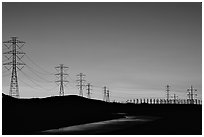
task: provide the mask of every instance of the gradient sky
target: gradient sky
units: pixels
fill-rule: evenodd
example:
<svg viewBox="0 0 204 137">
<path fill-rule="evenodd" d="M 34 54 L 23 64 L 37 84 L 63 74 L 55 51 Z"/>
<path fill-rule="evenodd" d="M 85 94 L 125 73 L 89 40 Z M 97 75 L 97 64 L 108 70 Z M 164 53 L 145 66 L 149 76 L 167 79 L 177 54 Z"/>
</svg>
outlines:
<svg viewBox="0 0 204 137">
<path fill-rule="evenodd" d="M 92 98 L 103 99 L 103 94 L 102 87 L 106 86 L 110 89 L 111 95 L 111 100 L 123 101 L 127 99 L 131 99 L 143 97 L 148 98 L 165 98 L 165 87 L 168 83 L 171 87 L 171 95 L 177 94 L 179 98 L 187 98 L 187 89 L 192 85 L 197 89 L 198 98 L 201 98 L 202 84 L 202 10 L 201 3 L 2 3 L 2 12 L 3 41 L 9 40 L 11 36 L 17 36 L 21 40 L 27 43 L 23 49 L 27 55 L 22 60 L 29 66 L 25 66 L 22 71 L 18 73 L 20 93 L 20 97 L 42 97 L 59 95 L 59 88 L 53 81 L 57 80 L 53 74 L 58 72 L 53 67 L 63 64 L 69 67 L 67 71 L 72 79 L 67 78 L 70 82 L 65 89 L 65 94 L 67 95 L 80 93 L 75 86 L 76 75 L 81 72 L 87 75 L 85 79 L 93 85 Z M 3 92 L 9 94 L 10 75 L 3 67 Z M 43 79 L 38 77 L 30 70 L 35 69 Z M 2 51 L 7 51 L 4 46 Z M 50 72 L 44 72 L 43 70 Z"/>
</svg>

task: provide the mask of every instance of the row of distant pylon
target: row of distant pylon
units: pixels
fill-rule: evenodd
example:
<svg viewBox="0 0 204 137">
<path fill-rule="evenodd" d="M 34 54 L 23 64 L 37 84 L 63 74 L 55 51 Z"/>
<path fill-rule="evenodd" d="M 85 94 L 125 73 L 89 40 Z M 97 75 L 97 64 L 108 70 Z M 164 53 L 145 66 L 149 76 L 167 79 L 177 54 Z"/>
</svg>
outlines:
<svg viewBox="0 0 204 137">
<path fill-rule="evenodd" d="M 64 83 L 70 82 L 65 79 L 65 76 L 69 76 L 68 75 L 65 70 L 69 68 L 63 65 L 65 64 L 58 64 L 60 65 L 54 68 L 59 72 L 56 74 L 55 74 L 58 78 L 58 80 L 54 82 L 59 83 L 60 88 L 59 92 L 59 96 L 64 96 Z M 78 82 L 79 92 L 79 96 L 82 96 L 83 98 L 83 90 L 86 85 L 87 88 L 87 98 L 91 99 L 91 92 L 92 88 L 91 90 L 92 85 L 90 83 L 84 84 L 86 80 L 84 78 L 86 75 L 82 73 L 80 73 L 77 75 L 78 79 L 79 80 L 75 80 Z M 111 101 L 110 100 L 110 91 L 108 90 L 106 86 L 102 89 L 104 89 L 104 96 L 103 100 L 107 102 Z"/>
<path fill-rule="evenodd" d="M 151 99 L 146 98 L 145 100 L 145 98 L 143 99 L 139 98 L 141 99 L 134 99 L 126 100 L 125 104 L 126 103 L 141 104 L 198 104 L 198 105 L 202 104 L 202 101 L 198 99 L 192 99 L 194 100 L 188 99 L 178 99 L 176 98 L 168 100 L 166 99 L 153 99 L 149 98 Z"/>
<path fill-rule="evenodd" d="M 54 82 L 59 83 L 60 88 L 59 92 L 59 96 L 64 96 L 64 83 L 70 82 L 66 80 L 65 77 L 66 76 L 68 76 L 67 72 L 66 74 L 66 69 L 67 69 L 69 68 L 63 65 L 65 64 L 58 64 L 60 65 L 54 68 L 59 72 L 56 74 L 55 74 L 58 78 L 58 80 Z M 83 79 L 85 75 L 82 73 L 81 73 L 76 76 L 79 76 L 79 80 L 76 81 L 80 84 L 76 85 L 79 86 L 79 95 L 82 96 L 83 96 L 83 87 L 85 86 L 89 87 L 87 88 L 88 92 L 88 96 L 90 99 L 90 90 L 91 90 L 90 88 L 91 86 L 89 82 L 87 85 L 84 85 L 85 80 Z"/>
<path fill-rule="evenodd" d="M 196 88 L 195 90 L 191 84 L 191 87 L 188 89 L 187 90 L 188 94 L 187 92 L 188 100 L 189 103 L 190 101 L 190 104 L 194 104 L 195 100 L 194 102 L 196 96 L 198 95 L 193 92 L 198 90 Z M 166 99 L 168 104 L 171 100 L 175 100 L 173 101 L 177 100 L 178 96 L 175 94 L 172 95 L 174 96 L 170 96 L 170 87 L 168 84 L 166 87 Z M 169 98 L 172 97 L 173 97 L 173 99 Z"/>
</svg>

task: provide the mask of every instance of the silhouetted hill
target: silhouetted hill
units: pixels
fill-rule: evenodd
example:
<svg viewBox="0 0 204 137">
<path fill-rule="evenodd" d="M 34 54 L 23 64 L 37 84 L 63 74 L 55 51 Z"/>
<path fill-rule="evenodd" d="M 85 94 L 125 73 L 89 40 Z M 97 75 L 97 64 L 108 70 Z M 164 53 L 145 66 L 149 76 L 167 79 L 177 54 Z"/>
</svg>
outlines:
<svg viewBox="0 0 204 137">
<path fill-rule="evenodd" d="M 72 125 L 91 122 L 96 121 L 110 119 L 117 117 L 110 112 L 108 107 L 104 107 L 107 103 L 97 100 L 93 100 L 77 96 L 72 95 L 68 96 L 56 97 L 52 97 L 40 99 L 39 98 L 27 99 L 18 99 L 2 94 L 2 109 L 3 115 L 2 113 L 3 123 L 3 134 L 26 134 L 30 132 L 46 130 L 46 129 L 57 128 Z"/>
<path fill-rule="evenodd" d="M 150 123 L 134 127 L 138 129 L 138 130 L 133 129 L 121 130 L 116 133 L 106 133 L 109 134 L 201 134 L 202 124 L 202 110 L 201 105 L 181 105 L 163 104 L 159 105 L 141 104 L 129 104 L 109 103 L 98 100 L 89 99 L 73 95 L 65 96 L 60 96 L 44 98 L 22 99 L 18 99 L 2 94 L 2 124 L 3 134 L 37 134 L 41 131 L 58 128 L 74 125 L 93 122 L 97 121 L 101 121 L 123 117 L 124 116 L 118 113 L 126 113 L 127 115 L 142 116 L 149 116 L 158 117 L 159 119 Z"/>
</svg>

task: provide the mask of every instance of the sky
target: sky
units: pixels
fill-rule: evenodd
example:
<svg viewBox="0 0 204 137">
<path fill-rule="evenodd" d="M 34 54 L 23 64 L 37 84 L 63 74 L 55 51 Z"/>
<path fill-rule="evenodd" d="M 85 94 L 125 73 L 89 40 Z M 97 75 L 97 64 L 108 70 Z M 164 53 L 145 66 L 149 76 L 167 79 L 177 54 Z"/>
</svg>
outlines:
<svg viewBox="0 0 204 137">
<path fill-rule="evenodd" d="M 120 2 L 112 3 L 80 3 L 82 2 L 74 3 L 24 3 L 2 2 L 2 41 L 10 40 L 10 36 L 16 36 L 21 40 L 26 42 L 22 49 L 27 54 L 21 59 L 27 65 L 20 71 L 18 71 L 18 77 L 20 97 L 25 98 L 55 96 L 59 96 L 59 86 L 54 82 L 58 78 L 53 74 L 58 73 L 55 67 L 62 63 L 69 68 L 65 71 L 70 75 L 66 79 L 69 81 L 65 87 L 65 95 L 78 95 L 79 91 L 76 86 L 77 74 L 82 73 L 86 75 L 84 79 L 93 85 L 91 97 L 98 99 L 103 99 L 103 87 L 107 86 L 110 91 L 110 100 L 123 101 L 128 99 L 145 98 L 166 98 L 166 85 L 170 84 L 170 95 L 176 94 L 178 98 L 187 99 L 187 90 L 192 84 L 197 90 L 197 98 L 201 99 L 202 85 L 202 7 L 201 3 L 142 3 L 135 2 L 131 3 L 124 3 Z M 9 94 L 11 71 L 6 70 L 2 65 L 2 85 L 3 93 Z M 2 57 L 3 63 L 10 62 L 3 55 Z M 1 50 L 4 52 L 8 51 L 4 45 Z M 87 92 L 84 88 L 84 97 Z"/>
</svg>

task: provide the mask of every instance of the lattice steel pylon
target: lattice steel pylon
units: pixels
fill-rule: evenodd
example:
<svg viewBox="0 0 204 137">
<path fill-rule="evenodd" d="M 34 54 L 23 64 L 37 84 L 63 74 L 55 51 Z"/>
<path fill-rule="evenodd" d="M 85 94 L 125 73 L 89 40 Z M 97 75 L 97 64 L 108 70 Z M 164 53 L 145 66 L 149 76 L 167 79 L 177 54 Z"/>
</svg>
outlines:
<svg viewBox="0 0 204 137">
<path fill-rule="evenodd" d="M 191 86 L 188 90 L 187 88 L 188 94 L 186 95 L 188 95 L 190 102 L 190 104 L 194 104 L 194 100 L 195 96 L 196 96 L 198 95 L 193 92 L 198 90 L 196 88 L 195 90 L 191 84 Z"/>
<path fill-rule="evenodd" d="M 107 90 L 106 102 L 110 102 L 110 92 L 111 91 Z"/>
<path fill-rule="evenodd" d="M 90 100 L 91 96 L 91 86 L 93 86 L 89 83 L 85 86 L 87 86 L 87 98 L 89 98 Z"/>
<path fill-rule="evenodd" d="M 178 100 L 178 96 L 175 94 L 171 97 L 173 97 L 173 103 L 176 104 Z"/>
<path fill-rule="evenodd" d="M 83 88 L 85 85 L 84 84 L 85 80 L 83 79 L 85 75 L 86 74 L 81 73 L 77 75 L 77 76 L 80 78 L 76 81 L 80 83 L 76 86 L 79 86 L 79 96 L 82 96 L 83 98 Z"/>
<path fill-rule="evenodd" d="M 104 96 L 103 97 L 103 101 L 106 101 L 107 99 L 107 87 L 105 86 L 103 87 L 104 91 L 103 89 L 104 93 L 103 91 Z"/>
<path fill-rule="evenodd" d="M 21 60 L 22 58 L 25 54 L 22 50 L 21 48 L 24 46 L 25 43 L 26 42 L 17 40 L 17 37 L 11 37 L 11 40 L 5 41 L 2 43 L 10 50 L 8 51 L 3 53 L 5 57 L 9 60 L 12 59 L 12 61 L 5 63 L 3 63 L 3 64 L 7 70 L 13 69 L 12 70 L 12 71 L 10 87 L 9 95 L 13 97 L 19 98 L 20 97 L 19 90 L 17 74 L 17 69 L 20 70 L 24 67 L 25 63 L 24 64 Z M 7 66 L 12 66 L 9 68 L 5 66 Z M 23 67 L 18 67 L 18 66 L 22 66 Z M 6 44 L 10 44 L 9 46 Z M 17 45 L 20 44 L 22 45 Z M 19 51 L 20 50 L 22 51 Z"/>
<path fill-rule="evenodd" d="M 166 91 L 167 103 L 169 103 L 170 95 L 169 91 L 170 93 L 170 86 L 168 84 L 166 87 Z"/>
<path fill-rule="evenodd" d="M 66 82 L 70 82 L 66 80 L 65 80 L 64 76 L 69 74 L 65 73 L 65 69 L 69 68 L 67 67 L 62 64 L 58 65 L 60 66 L 55 67 L 56 70 L 60 72 L 54 75 L 59 76 L 59 80 L 55 81 L 57 83 L 61 83 L 59 84 L 60 86 L 59 96 L 64 96 L 64 83 Z"/>
</svg>

